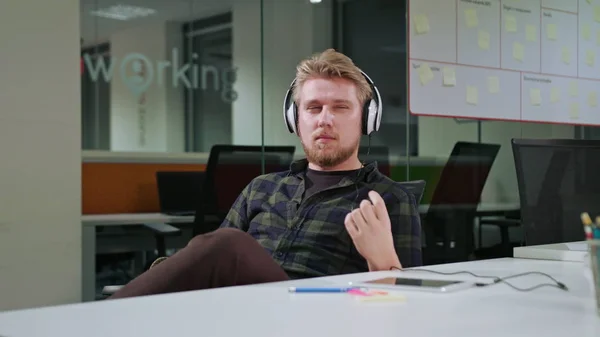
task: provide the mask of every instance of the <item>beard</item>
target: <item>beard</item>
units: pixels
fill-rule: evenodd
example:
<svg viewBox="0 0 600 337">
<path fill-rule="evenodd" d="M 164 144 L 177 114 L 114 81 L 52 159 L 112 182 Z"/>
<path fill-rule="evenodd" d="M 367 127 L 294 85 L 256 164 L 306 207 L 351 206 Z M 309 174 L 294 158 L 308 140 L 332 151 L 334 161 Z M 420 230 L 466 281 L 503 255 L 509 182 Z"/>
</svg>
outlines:
<svg viewBox="0 0 600 337">
<path fill-rule="evenodd" d="M 338 140 L 327 143 L 320 143 L 313 137 L 311 140 L 311 146 L 309 147 L 302 141 L 301 143 L 308 161 L 317 165 L 323 168 L 329 168 L 337 166 L 350 158 L 354 153 L 358 147 L 360 142 L 360 138 L 356 139 L 352 145 L 347 147 L 343 147 L 339 145 Z"/>
</svg>

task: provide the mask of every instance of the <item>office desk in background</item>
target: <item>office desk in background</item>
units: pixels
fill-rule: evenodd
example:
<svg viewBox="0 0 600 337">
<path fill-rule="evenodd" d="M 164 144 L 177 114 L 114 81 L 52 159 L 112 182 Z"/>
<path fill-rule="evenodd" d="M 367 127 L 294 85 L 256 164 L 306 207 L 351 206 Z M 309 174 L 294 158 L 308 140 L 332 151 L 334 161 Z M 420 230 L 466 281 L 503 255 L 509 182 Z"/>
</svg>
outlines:
<svg viewBox="0 0 600 337">
<path fill-rule="evenodd" d="M 412 337 L 527 336 L 561 337 L 565 336 L 592 337 L 600 336 L 600 319 L 596 313 L 590 286 L 583 274 L 583 264 L 553 261 L 529 260 L 507 258 L 501 259 L 432 266 L 426 268 L 446 272 L 466 270 L 482 275 L 506 276 L 528 271 L 538 271 L 548 273 L 569 287 L 569 292 L 547 287 L 540 288 L 531 292 L 520 292 L 502 284 L 445 294 L 436 294 L 414 291 L 403 291 L 405 302 L 363 303 L 347 294 L 290 294 L 286 288 L 290 286 L 342 286 L 349 282 L 398 275 L 437 279 L 476 280 L 470 276 L 443 276 L 421 271 L 396 271 L 347 275 L 287 282 L 235 287 L 52 307 L 0 313 L 0 336 L 59 336 L 63 337 L 196 336 L 226 337 L 235 336 L 259 337 L 278 336 L 365 336 L 392 337 L 408 335 Z M 512 279 L 512 285 L 528 287 L 547 282 L 548 278 L 535 275 Z"/>
<path fill-rule="evenodd" d="M 157 213 L 141 213 L 137 214 L 117 214 L 95 215 L 82 215 L 81 219 L 82 223 L 82 301 L 92 301 L 95 299 L 96 263 L 96 228 L 99 226 L 115 226 L 138 225 L 146 223 L 159 223 L 180 224 L 191 223 L 195 220 L 193 216 L 173 216 Z"/>
</svg>

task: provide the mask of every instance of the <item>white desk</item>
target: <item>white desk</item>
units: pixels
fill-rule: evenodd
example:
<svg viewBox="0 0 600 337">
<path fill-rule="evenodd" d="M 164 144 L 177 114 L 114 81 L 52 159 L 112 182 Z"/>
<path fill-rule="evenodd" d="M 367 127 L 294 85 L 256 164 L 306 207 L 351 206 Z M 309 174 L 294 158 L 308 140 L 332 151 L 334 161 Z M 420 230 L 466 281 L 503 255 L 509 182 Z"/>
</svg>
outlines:
<svg viewBox="0 0 600 337">
<path fill-rule="evenodd" d="M 378 303 L 362 303 L 346 294 L 291 294 L 286 291 L 288 285 L 341 285 L 349 281 L 399 274 L 403 272 L 387 272 L 339 276 L 294 282 L 227 288 L 118 300 L 0 313 L 0 336 L 22 337 L 57 336 L 65 337 L 164 336 L 258 337 L 277 336 L 372 336 L 451 337 L 488 336 L 600 337 L 600 319 L 596 313 L 589 283 L 583 275 L 583 264 L 552 261 L 509 259 L 500 259 L 427 267 L 441 271 L 467 270 L 484 275 L 505 276 L 525 271 L 538 271 L 547 272 L 569 287 L 570 291 L 566 292 L 553 288 L 541 288 L 532 292 L 519 292 L 502 284 L 484 288 L 476 288 L 448 294 L 434 294 L 404 291 L 406 302 Z M 526 287 L 546 282 L 546 278 L 539 276 L 529 276 L 512 280 L 515 285 Z M 424 272 L 410 271 L 405 273 L 431 278 L 442 278 L 437 275 Z M 469 279 L 469 276 L 456 276 L 457 279 Z"/>
<path fill-rule="evenodd" d="M 117 214 L 95 215 L 82 215 L 81 219 L 82 223 L 82 297 L 83 301 L 92 301 L 95 297 L 95 268 L 96 246 L 96 226 L 103 226 L 137 225 L 145 223 L 190 223 L 194 221 L 194 216 L 173 216 L 157 213 L 141 213 L 139 214 Z"/>
<path fill-rule="evenodd" d="M 513 257 L 518 258 L 536 259 L 562 261 L 583 262 L 588 251 L 581 248 L 587 247 L 585 241 L 580 242 L 562 243 L 532 246 L 518 247 L 513 248 Z"/>
</svg>

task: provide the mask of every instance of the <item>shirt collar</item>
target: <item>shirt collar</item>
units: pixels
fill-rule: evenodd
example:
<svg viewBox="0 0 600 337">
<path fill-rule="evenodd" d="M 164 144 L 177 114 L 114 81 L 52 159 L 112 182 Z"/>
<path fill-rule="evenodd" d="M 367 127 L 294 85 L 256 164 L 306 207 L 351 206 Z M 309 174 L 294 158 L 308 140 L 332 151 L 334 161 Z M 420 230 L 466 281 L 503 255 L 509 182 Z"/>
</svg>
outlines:
<svg viewBox="0 0 600 337">
<path fill-rule="evenodd" d="M 364 165 L 360 173 L 361 177 L 358 179 L 362 179 L 364 178 L 367 182 L 371 180 L 377 176 L 378 172 L 377 165 L 377 161 L 371 161 L 363 164 Z M 308 159 L 301 159 L 295 161 L 291 163 L 290 168 L 290 174 L 300 178 L 303 178 L 306 171 L 308 167 Z"/>
</svg>

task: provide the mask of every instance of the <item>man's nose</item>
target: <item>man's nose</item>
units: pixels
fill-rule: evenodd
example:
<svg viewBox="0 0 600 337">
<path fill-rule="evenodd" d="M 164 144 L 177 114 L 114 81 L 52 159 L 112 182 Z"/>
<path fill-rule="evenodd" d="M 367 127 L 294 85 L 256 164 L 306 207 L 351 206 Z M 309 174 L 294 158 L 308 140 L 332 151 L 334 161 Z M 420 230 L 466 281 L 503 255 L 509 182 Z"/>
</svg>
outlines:
<svg viewBox="0 0 600 337">
<path fill-rule="evenodd" d="M 318 119 L 319 126 L 327 125 L 331 125 L 333 121 L 333 117 L 334 117 L 330 110 L 326 107 L 324 107 L 319 115 L 319 121 Z"/>
</svg>

